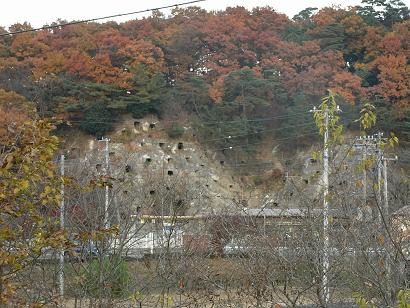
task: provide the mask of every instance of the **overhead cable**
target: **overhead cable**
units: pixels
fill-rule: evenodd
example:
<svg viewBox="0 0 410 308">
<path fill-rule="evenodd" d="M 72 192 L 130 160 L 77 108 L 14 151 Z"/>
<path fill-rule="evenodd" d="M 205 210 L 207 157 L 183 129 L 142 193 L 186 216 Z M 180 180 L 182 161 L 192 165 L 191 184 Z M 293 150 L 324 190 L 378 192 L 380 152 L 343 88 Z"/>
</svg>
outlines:
<svg viewBox="0 0 410 308">
<path fill-rule="evenodd" d="M 285 120 L 287 118 L 293 118 L 298 115 L 304 115 L 307 113 L 303 112 L 305 113 L 293 113 L 281 115 L 270 117 L 265 118 L 243 119 L 238 120 L 222 121 L 218 121 L 210 122 L 200 121 L 199 124 L 204 125 L 213 125 L 231 123 L 254 122 L 261 122 L 268 121 L 276 119 L 281 119 Z M 111 123 L 115 124 L 120 123 L 120 121 L 114 120 L 109 120 L 105 121 L 101 120 L 99 121 L 77 120 L 68 120 L 65 122 L 81 124 L 82 123 L 87 123 L 102 124 Z M 171 123 L 179 123 L 182 121 L 178 120 L 161 120 L 158 122 Z M 136 122 L 139 119 L 135 119 Z"/>
<path fill-rule="evenodd" d="M 40 31 L 43 30 L 53 29 L 71 25 L 86 23 L 101 20 L 113 18 L 126 16 L 138 14 L 148 12 L 171 8 L 181 6 L 188 5 L 200 2 L 203 2 L 207 0 L 193 0 L 195 1 L 190 1 L 154 8 L 137 11 L 130 12 L 101 17 L 77 21 L 73 21 L 71 22 L 53 25 L 45 26 L 37 28 L 17 31 L 4 33 L 0 34 L 0 38 L 1 37 L 23 33 Z"/>
</svg>

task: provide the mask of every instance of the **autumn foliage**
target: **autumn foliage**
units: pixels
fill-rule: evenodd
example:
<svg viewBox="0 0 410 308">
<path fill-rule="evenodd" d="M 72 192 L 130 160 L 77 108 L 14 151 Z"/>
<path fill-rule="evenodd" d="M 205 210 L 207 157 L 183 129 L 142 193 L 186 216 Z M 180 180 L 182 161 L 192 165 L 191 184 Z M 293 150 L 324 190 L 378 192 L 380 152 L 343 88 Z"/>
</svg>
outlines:
<svg viewBox="0 0 410 308">
<path fill-rule="evenodd" d="M 50 130 L 54 128 L 52 124 L 44 120 L 25 121 L 8 136 L 7 140 L 3 140 L 0 149 L 0 205 L 1 209 L 0 222 L 0 305 L 7 304 L 14 307 L 20 307 L 26 305 L 18 288 L 30 288 L 30 286 L 16 283 L 16 277 L 25 269 L 37 261 L 43 249 L 52 247 L 56 248 L 64 245 L 65 237 L 57 225 L 59 221 L 48 218 L 51 212 L 57 210 L 59 204 L 61 179 L 56 176 L 56 167 L 52 160 L 58 145 L 58 138 L 50 135 Z M 31 307 L 39 307 L 34 302 Z"/>
<path fill-rule="evenodd" d="M 90 23 L 74 25 L 31 33 L 24 33 L 0 39 L 0 86 L 9 91 L 13 91 L 36 103 L 40 115 L 51 115 L 70 120 L 81 128 L 81 123 L 97 117 L 94 111 L 98 110 L 113 122 L 119 114 L 131 112 L 135 117 L 150 113 L 166 114 L 165 105 L 175 98 L 185 97 L 184 108 L 193 103 L 186 101 L 194 79 L 196 89 L 202 89 L 202 104 L 222 103 L 227 90 L 225 79 L 232 74 L 244 70 L 253 70 L 258 78 L 271 81 L 280 97 L 271 94 L 270 108 L 266 108 L 265 113 L 284 111 L 298 103 L 302 97 L 307 109 L 330 89 L 339 94 L 339 99 L 351 104 L 374 100 L 395 118 L 404 119 L 409 111 L 409 9 L 399 1 L 378 1 L 377 7 L 372 0 L 364 0 L 361 6 L 348 8 L 328 7 L 321 9 L 307 8 L 291 19 L 269 7 L 256 8 L 250 11 L 242 7 L 228 8 L 224 11 L 208 12 L 197 7 L 174 9 L 169 17 L 155 11 L 152 16 L 119 24 L 110 21 L 104 24 Z M 30 28 L 29 24 L 11 26 L 10 31 Z M 111 128 L 106 127 L 90 133 L 100 134 Z M 192 106 L 188 106 L 187 111 L 193 111 Z"/>
</svg>

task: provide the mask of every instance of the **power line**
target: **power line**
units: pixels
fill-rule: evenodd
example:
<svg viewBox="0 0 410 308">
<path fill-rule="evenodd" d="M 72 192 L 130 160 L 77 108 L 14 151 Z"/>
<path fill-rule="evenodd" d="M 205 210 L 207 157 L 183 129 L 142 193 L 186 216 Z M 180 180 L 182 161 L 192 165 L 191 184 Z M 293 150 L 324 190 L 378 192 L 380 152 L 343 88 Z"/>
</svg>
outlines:
<svg viewBox="0 0 410 308">
<path fill-rule="evenodd" d="M 227 139 L 229 140 L 230 139 L 247 136 L 254 135 L 256 135 L 268 132 L 273 132 L 282 130 L 287 129 L 298 128 L 303 127 L 312 126 L 315 124 L 313 123 L 303 123 L 305 124 L 289 126 L 277 128 L 270 129 L 266 130 L 262 130 L 257 132 L 235 135 L 230 135 L 223 137 L 206 140 L 203 142 L 209 142 L 223 140 Z"/>
<path fill-rule="evenodd" d="M 252 135 L 256 135 L 269 132 L 273 132 L 282 130 L 286 129 L 301 128 L 305 127 L 309 129 L 311 125 L 313 129 L 314 127 L 314 123 L 310 121 L 297 125 L 293 125 L 282 127 L 275 128 L 263 130 L 260 131 L 243 134 L 235 135 L 230 135 L 219 138 L 210 139 L 201 141 L 203 143 L 208 143 L 213 141 L 224 140 L 229 140 L 234 138 L 247 136 Z M 298 136 L 294 137 L 289 137 L 292 138 L 298 138 Z M 294 115 L 289 115 L 290 118 Z"/>
<path fill-rule="evenodd" d="M 289 137 L 277 139 L 271 139 L 270 141 L 274 142 L 277 144 L 283 144 L 283 142 L 281 143 L 278 141 L 283 141 L 293 139 L 297 139 L 301 137 L 317 135 L 318 134 L 317 130 L 313 130 L 315 131 L 307 132 L 307 133 Z M 227 150 L 231 150 L 237 148 L 249 147 L 252 146 L 262 144 L 266 144 L 266 140 L 265 142 L 252 143 L 248 145 L 248 144 L 244 145 L 232 146 L 220 149 L 215 149 L 216 151 Z M 67 160 L 66 161 L 66 165 L 69 164 L 76 165 L 82 163 L 77 161 L 77 159 L 71 159 Z M 246 163 L 242 163 L 236 165 L 240 166 L 249 165 L 251 164 Z M 145 163 L 136 163 L 136 165 L 148 165 Z M 264 161 L 262 162 L 258 162 L 261 163 L 269 163 L 272 161 Z M 226 168 L 228 167 L 223 167 Z"/>
<path fill-rule="evenodd" d="M 311 132 L 310 132 L 296 136 L 289 137 L 285 138 L 275 139 L 270 140 L 274 142 L 281 141 L 292 139 L 296 139 L 305 136 L 309 136 L 318 135 L 318 131 L 316 130 Z M 262 142 L 256 143 L 254 143 L 247 145 L 229 146 L 224 148 L 216 149 L 217 151 L 230 150 L 234 149 L 235 148 L 242 148 L 251 146 L 256 145 L 262 144 L 266 144 L 266 141 Z"/>
<path fill-rule="evenodd" d="M 211 125 L 227 123 L 246 122 L 259 122 L 268 121 L 274 119 L 280 119 L 284 118 L 293 117 L 296 115 L 302 115 L 306 114 L 302 112 L 300 113 L 294 113 L 285 115 L 281 115 L 273 117 L 264 118 L 248 119 L 237 120 L 227 121 L 209 122 L 204 122 L 201 124 L 207 124 Z"/>
<path fill-rule="evenodd" d="M 221 169 L 240 169 L 240 167 L 247 166 L 251 166 L 266 165 L 271 164 L 274 162 L 270 160 L 271 161 L 265 161 L 251 162 L 247 163 L 247 162 L 235 164 L 236 165 L 230 166 L 231 165 L 221 167 Z M 87 163 L 77 160 L 79 159 L 70 159 L 70 161 L 66 162 L 65 161 L 65 165 L 74 166 L 83 166 Z M 117 167 L 124 167 L 128 161 L 124 161 L 126 162 L 116 162 L 110 163 L 112 166 Z M 143 166 L 147 167 L 151 164 L 143 163 L 138 163 L 132 162 L 132 166 Z M 90 162 L 90 166 L 92 165 Z"/>
<path fill-rule="evenodd" d="M 309 122 L 302 124 L 276 128 L 268 129 L 244 134 L 234 135 L 226 135 L 222 137 L 210 139 L 202 140 L 201 139 L 201 143 L 211 143 L 216 141 L 225 140 L 229 140 L 241 137 L 258 135 L 270 132 L 274 132 L 283 130 L 287 129 L 300 128 L 309 128 L 309 126 L 313 126 L 315 124 Z M 84 121 L 84 123 L 108 123 L 110 122 L 90 121 Z M 73 121 L 68 121 L 71 122 Z"/>
<path fill-rule="evenodd" d="M 58 28 L 66 26 L 79 24 L 101 20 L 106 19 L 127 16 L 137 14 L 154 11 L 159 10 L 166 9 L 179 6 L 187 5 L 207 1 L 205 0 L 195 0 L 193 1 L 179 3 L 171 5 L 154 8 L 137 11 L 130 12 L 101 17 L 77 21 L 70 22 L 57 25 L 53 25 L 37 28 L 25 30 L 22 30 L 0 34 L 0 38 L 1 37 L 23 33 L 32 32 L 51 29 Z"/>
<path fill-rule="evenodd" d="M 213 125 L 229 123 L 250 122 L 260 122 L 272 120 L 277 119 L 284 119 L 293 117 L 299 115 L 306 114 L 304 113 L 292 113 L 290 114 L 282 115 L 265 118 L 244 119 L 238 120 L 224 121 L 206 122 L 202 122 L 201 120 L 200 124 L 209 125 Z M 96 121 L 76 120 L 67 120 L 66 122 L 79 124 L 84 123 L 103 124 L 107 123 L 114 124 L 120 123 L 120 121 Z M 177 123 L 181 121 L 179 120 L 160 120 L 160 122 L 167 123 Z M 136 122 L 139 119 L 135 119 Z"/>
</svg>

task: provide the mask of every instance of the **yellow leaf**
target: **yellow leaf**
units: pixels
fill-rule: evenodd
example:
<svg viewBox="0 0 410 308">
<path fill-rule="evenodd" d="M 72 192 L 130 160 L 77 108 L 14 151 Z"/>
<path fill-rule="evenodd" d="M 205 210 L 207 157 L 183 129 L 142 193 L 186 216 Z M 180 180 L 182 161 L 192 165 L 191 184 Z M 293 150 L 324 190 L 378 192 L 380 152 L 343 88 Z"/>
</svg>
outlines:
<svg viewBox="0 0 410 308">
<path fill-rule="evenodd" d="M 25 190 L 26 189 L 29 187 L 29 182 L 26 180 L 22 180 L 20 183 L 21 189 Z"/>
</svg>

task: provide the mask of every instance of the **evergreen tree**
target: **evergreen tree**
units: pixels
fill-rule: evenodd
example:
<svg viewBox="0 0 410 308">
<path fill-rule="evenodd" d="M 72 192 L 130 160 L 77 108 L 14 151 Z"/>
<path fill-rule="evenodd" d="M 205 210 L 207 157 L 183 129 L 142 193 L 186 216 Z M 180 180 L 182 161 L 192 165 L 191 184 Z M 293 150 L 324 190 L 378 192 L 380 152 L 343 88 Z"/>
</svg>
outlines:
<svg viewBox="0 0 410 308">
<path fill-rule="evenodd" d="M 139 64 L 130 71 L 134 74 L 132 95 L 127 101 L 127 110 L 132 113 L 134 118 L 140 118 L 149 113 L 155 113 L 160 114 L 161 106 L 167 94 L 167 90 L 165 78 L 161 72 L 150 73 L 148 69 L 145 65 Z"/>
</svg>

